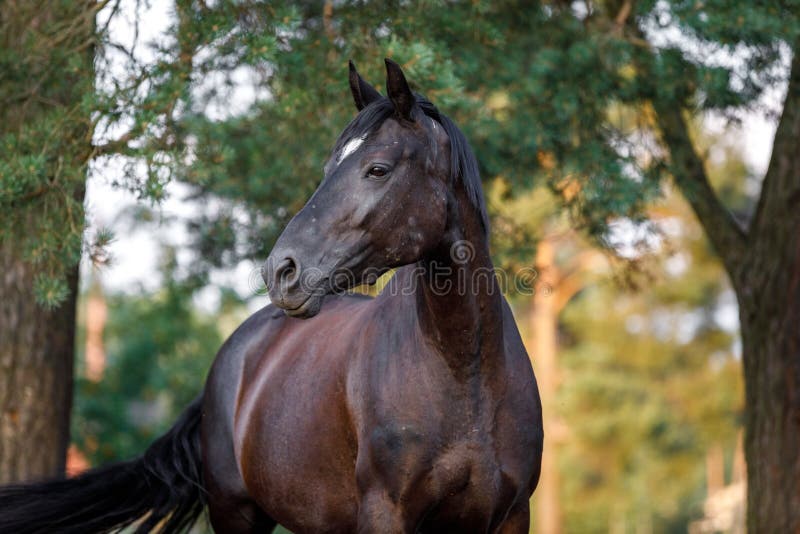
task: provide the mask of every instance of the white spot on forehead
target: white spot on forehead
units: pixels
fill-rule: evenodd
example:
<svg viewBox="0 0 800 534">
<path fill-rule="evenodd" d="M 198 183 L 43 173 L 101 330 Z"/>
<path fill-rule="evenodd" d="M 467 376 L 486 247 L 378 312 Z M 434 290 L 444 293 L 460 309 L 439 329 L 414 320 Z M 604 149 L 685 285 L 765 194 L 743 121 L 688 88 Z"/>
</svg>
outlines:
<svg viewBox="0 0 800 534">
<path fill-rule="evenodd" d="M 366 137 L 366 135 L 360 137 L 349 140 L 344 146 L 340 152 L 337 158 L 337 164 L 339 164 L 346 158 L 358 149 L 363 143 Z"/>
</svg>

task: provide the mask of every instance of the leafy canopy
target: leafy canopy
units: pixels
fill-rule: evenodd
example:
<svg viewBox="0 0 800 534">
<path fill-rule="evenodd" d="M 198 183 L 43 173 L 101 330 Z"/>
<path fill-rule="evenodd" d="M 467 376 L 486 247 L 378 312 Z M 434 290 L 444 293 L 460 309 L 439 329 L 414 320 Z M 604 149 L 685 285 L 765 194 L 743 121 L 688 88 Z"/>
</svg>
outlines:
<svg viewBox="0 0 800 534">
<path fill-rule="evenodd" d="M 119 43 L 107 27 L 124 11 L 121 2 L 109 2 L 97 20 L 95 40 L 88 46 L 65 47 L 42 64 L 39 34 L 3 31 L 17 40 L 0 51 L 3 75 L 0 84 L 6 117 L 16 118 L 6 130 L 0 169 L 0 203 L 5 211 L 3 235 L 25 233 L 23 257 L 43 267 L 36 298 L 51 305 L 62 300 L 66 269 L 77 262 L 84 228 L 81 202 L 74 200 L 88 161 L 116 158 L 124 170 L 113 182 L 155 202 L 165 195 L 164 185 L 175 178 L 192 185 L 195 195 L 213 206 L 189 223 L 201 258 L 197 270 L 233 263 L 243 257 L 263 257 L 281 226 L 316 186 L 329 145 L 353 113 L 347 92 L 346 61 L 355 58 L 368 80 L 382 83 L 381 58 L 388 55 L 402 64 L 413 84 L 460 124 L 475 147 L 485 178 L 503 177 L 511 183 L 510 195 L 542 182 L 557 193 L 578 224 L 603 242 L 609 222 L 620 216 L 642 219 L 644 205 L 657 196 L 670 165 L 654 124 L 651 103 L 694 112 L 714 111 L 731 115 L 756 106 L 762 93 L 786 77 L 781 59 L 800 33 L 797 0 L 778 2 L 614 0 L 565 1 L 304 3 L 221 0 L 213 3 L 178 0 L 166 36 L 157 43 Z M 19 114 L 18 97 L 26 95 L 38 71 L 60 91 L 80 92 L 79 105 L 36 107 L 37 113 Z M 85 10 L 66 11 L 62 28 L 56 24 L 45 37 L 56 40 Z M 234 111 L 232 95 L 244 87 L 251 92 L 252 105 Z M 66 121 L 76 114 L 93 119 L 77 131 Z M 94 53 L 97 78 L 79 59 Z M 13 31 L 10 18 L 3 25 Z M 109 238 L 101 232 L 100 245 Z"/>
</svg>

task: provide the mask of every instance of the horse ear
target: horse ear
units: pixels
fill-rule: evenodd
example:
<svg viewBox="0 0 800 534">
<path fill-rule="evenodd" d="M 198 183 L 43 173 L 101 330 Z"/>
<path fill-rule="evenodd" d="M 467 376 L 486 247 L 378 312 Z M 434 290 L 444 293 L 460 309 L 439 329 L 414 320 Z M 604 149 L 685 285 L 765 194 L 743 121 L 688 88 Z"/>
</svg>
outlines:
<svg viewBox="0 0 800 534">
<path fill-rule="evenodd" d="M 371 85 L 364 80 L 358 73 L 352 59 L 349 63 L 349 82 L 352 94 L 357 110 L 360 111 L 366 106 L 382 97 L 380 93 Z"/>
<path fill-rule="evenodd" d="M 396 114 L 400 117 L 411 121 L 412 110 L 415 103 L 415 98 L 409 87 L 404 74 L 401 68 L 397 63 L 387 57 L 385 61 L 387 73 L 387 93 L 394 106 Z"/>
</svg>

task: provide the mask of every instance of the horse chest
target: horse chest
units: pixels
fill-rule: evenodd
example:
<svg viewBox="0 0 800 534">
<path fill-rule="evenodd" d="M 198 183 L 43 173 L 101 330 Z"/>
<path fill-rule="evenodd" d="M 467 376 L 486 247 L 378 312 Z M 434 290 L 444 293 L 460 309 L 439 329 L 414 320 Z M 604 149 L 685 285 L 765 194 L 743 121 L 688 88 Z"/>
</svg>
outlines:
<svg viewBox="0 0 800 534">
<path fill-rule="evenodd" d="M 490 532 L 498 519 L 504 517 L 519 493 L 521 482 L 510 475 L 502 459 L 496 457 L 496 452 L 491 446 L 480 442 L 465 441 L 455 445 L 437 458 L 431 471 L 431 485 L 430 504 L 432 511 L 425 519 L 421 530 L 425 532 L 453 531 L 468 532 Z"/>
<path fill-rule="evenodd" d="M 508 509 L 525 481 L 516 479 L 508 474 L 508 467 L 514 463 L 512 458 L 503 458 L 491 435 L 476 428 L 469 428 L 449 437 L 426 432 L 411 424 L 384 424 L 374 428 L 366 445 L 369 450 L 360 451 L 359 456 L 366 461 L 360 462 L 362 467 L 369 466 L 358 475 L 361 480 L 381 480 L 392 500 L 405 503 L 411 509 L 436 510 L 429 519 L 433 524 L 441 520 L 450 525 L 461 522 L 473 526 L 490 522 L 497 513 Z"/>
</svg>

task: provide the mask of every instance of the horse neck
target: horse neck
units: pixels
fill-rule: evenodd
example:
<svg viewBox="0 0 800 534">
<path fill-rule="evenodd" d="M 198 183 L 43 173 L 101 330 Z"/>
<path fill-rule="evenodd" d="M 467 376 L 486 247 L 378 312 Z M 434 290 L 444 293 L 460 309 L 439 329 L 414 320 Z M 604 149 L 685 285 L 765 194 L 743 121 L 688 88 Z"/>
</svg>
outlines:
<svg viewBox="0 0 800 534">
<path fill-rule="evenodd" d="M 448 226 L 439 245 L 419 262 L 418 269 L 424 274 L 416 291 L 416 308 L 422 334 L 446 360 L 457 375 L 463 377 L 486 373 L 492 367 L 501 364 L 503 347 L 502 298 L 489 253 L 488 239 L 480 215 L 468 200 L 462 188 L 455 196 L 448 218 Z"/>
</svg>

